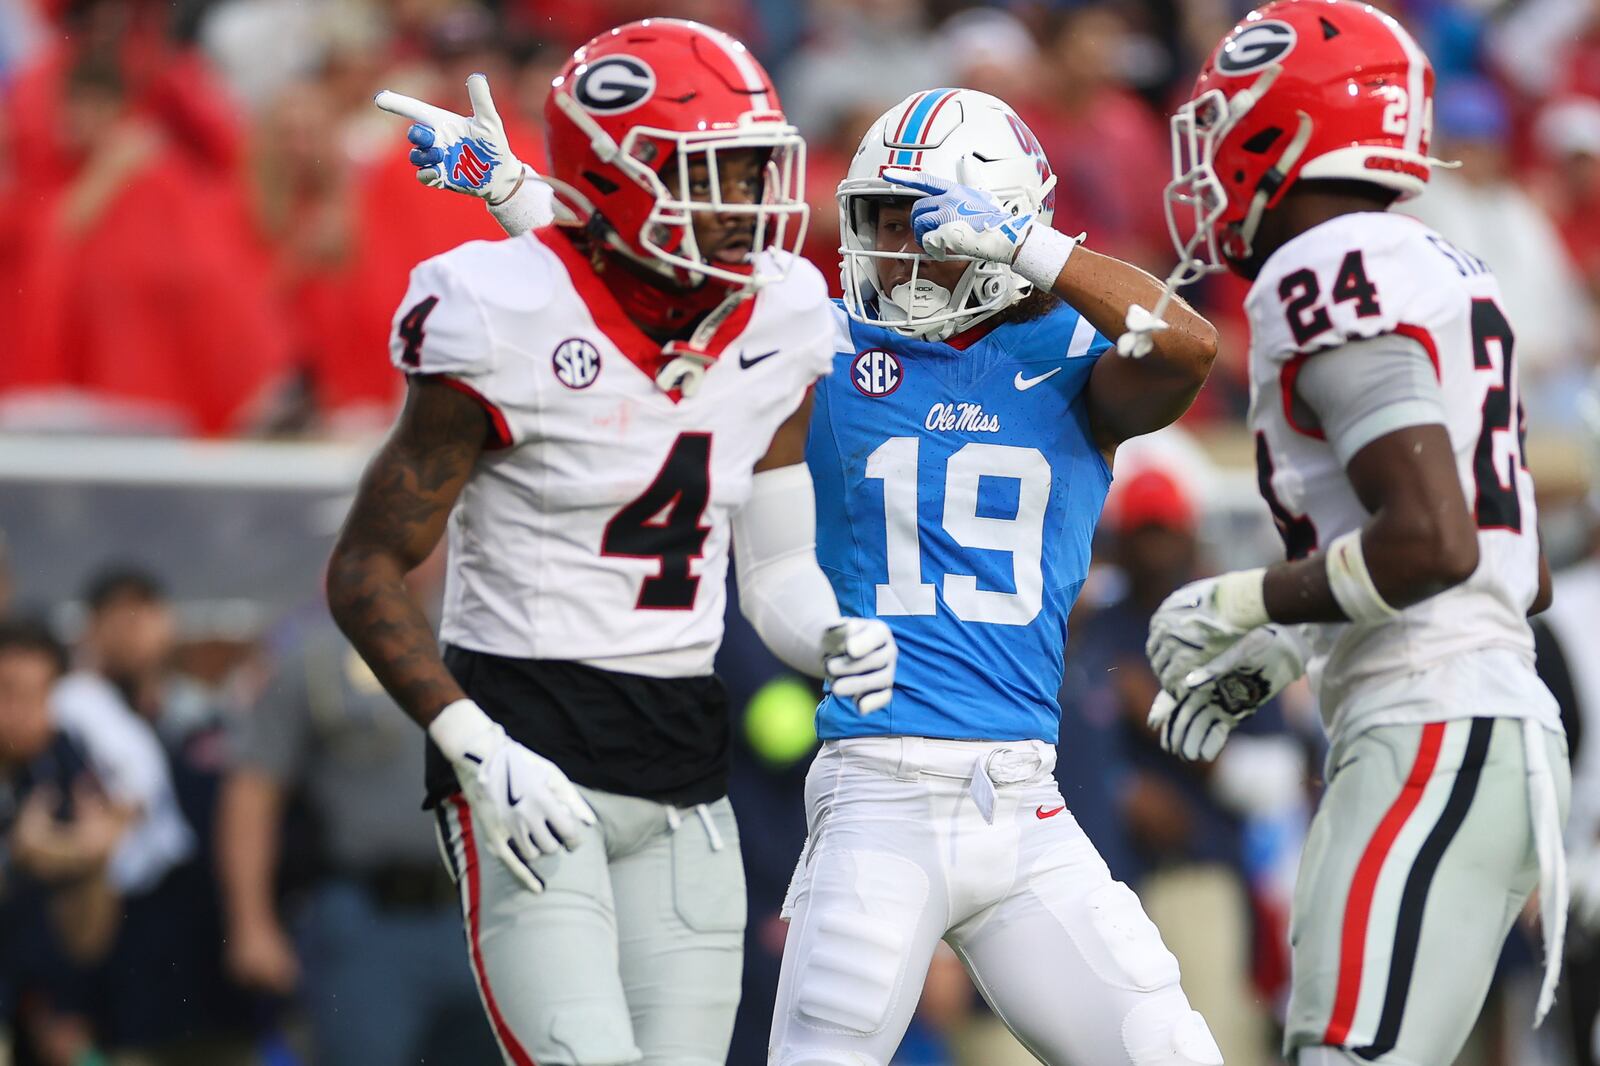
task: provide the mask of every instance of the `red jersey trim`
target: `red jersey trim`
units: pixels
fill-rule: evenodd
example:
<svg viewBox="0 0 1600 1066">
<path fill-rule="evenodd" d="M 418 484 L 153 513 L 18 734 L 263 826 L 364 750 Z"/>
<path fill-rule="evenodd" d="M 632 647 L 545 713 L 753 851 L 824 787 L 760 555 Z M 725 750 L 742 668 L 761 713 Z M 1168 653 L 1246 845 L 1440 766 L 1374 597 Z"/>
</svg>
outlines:
<svg viewBox="0 0 1600 1066">
<path fill-rule="evenodd" d="M 557 227 L 552 226 L 532 231 L 532 238 L 554 253 L 566 271 L 581 301 L 589 312 L 597 328 L 641 371 L 653 380 L 661 362 L 661 345 L 653 340 L 628 318 L 615 297 L 595 271 L 589 259 L 574 246 L 569 235 Z"/>
<path fill-rule="evenodd" d="M 1288 360 L 1280 374 L 1281 397 L 1285 421 L 1296 433 L 1319 440 L 1326 440 L 1325 435 L 1320 428 L 1302 425 L 1296 421 L 1294 414 L 1294 386 L 1301 369 L 1307 359 L 1329 349 L 1319 349 L 1315 352 L 1299 353 Z M 1425 351 L 1432 365 L 1437 379 L 1442 381 L 1442 372 L 1437 346 L 1429 330 L 1421 326 L 1408 323 L 1398 323 L 1393 330 L 1394 334 L 1417 342 Z"/>
<path fill-rule="evenodd" d="M 431 377 L 444 385 L 471 398 L 481 406 L 491 421 L 490 441 L 485 447 L 489 450 L 501 450 L 511 447 L 515 442 L 507 420 L 500 408 L 467 383 L 451 376 L 439 374 Z"/>
<path fill-rule="evenodd" d="M 1318 352 L 1297 354 L 1287 361 L 1280 373 L 1280 380 L 1282 408 L 1285 421 L 1294 432 L 1318 440 L 1325 440 L 1325 434 L 1319 427 L 1303 425 L 1297 421 L 1294 412 L 1294 385 L 1305 361 Z"/>
<path fill-rule="evenodd" d="M 1417 342 L 1424 348 L 1432 364 L 1437 379 L 1442 381 L 1442 372 L 1438 350 L 1430 331 L 1421 326 L 1407 323 L 1400 323 L 1395 326 L 1394 333 L 1400 336 L 1408 338 Z"/>
<path fill-rule="evenodd" d="M 554 253 L 565 269 L 574 287 L 598 329 L 643 373 L 653 382 L 664 363 L 663 344 L 654 340 L 629 318 L 614 295 L 595 271 L 590 261 L 573 244 L 568 232 L 552 226 L 533 231 L 530 236 Z M 728 344 L 745 331 L 753 314 L 757 296 L 751 296 L 741 301 L 728 317 L 713 333 L 702 353 L 715 360 Z M 681 391 L 673 390 L 665 394 L 676 404 L 682 399 Z"/>
<path fill-rule="evenodd" d="M 949 338 L 944 342 L 947 346 L 964 351 L 980 341 L 995 329 L 1004 323 L 1000 320 L 1004 312 L 1000 312 L 986 320 L 972 327 Z"/>
</svg>

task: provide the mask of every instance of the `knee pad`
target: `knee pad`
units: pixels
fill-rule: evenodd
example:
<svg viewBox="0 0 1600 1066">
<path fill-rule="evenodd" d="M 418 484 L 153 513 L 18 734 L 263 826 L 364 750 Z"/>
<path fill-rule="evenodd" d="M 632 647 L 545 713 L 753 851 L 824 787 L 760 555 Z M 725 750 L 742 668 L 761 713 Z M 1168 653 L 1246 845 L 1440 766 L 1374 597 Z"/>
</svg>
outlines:
<svg viewBox="0 0 1600 1066">
<path fill-rule="evenodd" d="M 817 858 L 800 949 L 794 1009 L 804 1024 L 832 1031 L 865 1036 L 880 1030 L 889 1018 L 903 986 L 905 958 L 928 897 L 928 875 L 912 861 L 887 853 L 836 851 Z"/>
<path fill-rule="evenodd" d="M 1123 1040 L 1133 1066 L 1222 1066 L 1223 1058 L 1202 1016 L 1191 1008 L 1181 990 L 1173 987 L 1143 998 L 1125 1016 L 1123 1024 Z"/>
</svg>

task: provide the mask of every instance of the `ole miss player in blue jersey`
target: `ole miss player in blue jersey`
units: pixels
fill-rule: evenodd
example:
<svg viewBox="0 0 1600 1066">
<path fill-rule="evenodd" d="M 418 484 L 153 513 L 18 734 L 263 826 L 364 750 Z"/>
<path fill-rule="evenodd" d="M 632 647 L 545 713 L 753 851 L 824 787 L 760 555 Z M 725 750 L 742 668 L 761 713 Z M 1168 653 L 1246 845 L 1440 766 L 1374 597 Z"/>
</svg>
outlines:
<svg viewBox="0 0 1600 1066">
<path fill-rule="evenodd" d="M 886 621 L 900 647 L 894 698 L 884 712 L 864 717 L 844 698 L 826 695 L 817 722 L 824 744 L 807 781 L 809 840 L 785 906 L 791 921 L 768 1061 L 779 1066 L 888 1063 L 915 1008 L 930 957 L 941 938 L 957 951 L 1005 1023 L 1045 1063 L 1214 1066 L 1223 1062 L 1209 1031 L 1178 985 L 1178 966 L 1130 889 L 1115 880 L 1069 813 L 1052 776 L 1067 616 L 1084 578 L 1117 444 L 1172 423 L 1193 401 L 1215 356 L 1216 331 L 1178 299 L 1161 305 L 1162 283 L 1135 267 L 1092 252 L 1052 228 L 1054 175 L 1033 134 L 1004 102 L 973 90 L 939 89 L 915 94 L 883 115 L 867 133 L 839 190 L 845 255 L 834 372 L 818 383 L 806 455 L 817 489 L 817 556 L 846 612 Z"/>
</svg>

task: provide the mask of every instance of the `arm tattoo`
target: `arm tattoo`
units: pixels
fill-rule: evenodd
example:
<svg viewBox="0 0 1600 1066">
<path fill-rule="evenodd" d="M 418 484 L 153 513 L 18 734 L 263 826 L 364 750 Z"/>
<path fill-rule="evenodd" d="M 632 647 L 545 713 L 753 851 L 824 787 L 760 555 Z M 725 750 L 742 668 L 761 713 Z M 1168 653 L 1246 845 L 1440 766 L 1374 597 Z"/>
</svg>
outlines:
<svg viewBox="0 0 1600 1066">
<path fill-rule="evenodd" d="M 485 414 L 472 399 L 434 380 L 412 380 L 404 408 L 392 433 L 367 468 L 330 559 L 327 578 L 328 601 L 334 619 L 400 707 L 424 726 L 438 710 L 464 694 L 442 662 L 433 630 L 404 583 L 405 575 L 429 556 L 443 533 L 446 521 L 483 448 L 487 429 Z"/>
</svg>

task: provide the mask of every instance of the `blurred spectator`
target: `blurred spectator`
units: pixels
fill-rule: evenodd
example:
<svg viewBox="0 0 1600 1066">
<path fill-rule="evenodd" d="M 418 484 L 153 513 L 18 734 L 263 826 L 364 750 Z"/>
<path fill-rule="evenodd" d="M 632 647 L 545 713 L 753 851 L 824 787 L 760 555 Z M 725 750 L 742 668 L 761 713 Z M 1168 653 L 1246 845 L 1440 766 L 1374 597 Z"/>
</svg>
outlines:
<svg viewBox="0 0 1600 1066">
<path fill-rule="evenodd" d="M 83 968 L 99 960 L 109 948 L 117 926 L 118 898 L 108 871 L 110 859 L 133 814 L 110 801 L 101 790 L 79 746 L 51 722 L 50 693 L 67 666 L 65 652 L 42 624 L 20 620 L 0 623 L 0 840 L 0 1026 L 15 1027 L 44 1062 L 64 1064 L 92 1049 L 87 1025 L 69 1018 L 86 1008 Z"/>
<path fill-rule="evenodd" d="M 1508 154 L 1511 114 L 1502 93 L 1488 81 L 1468 80 L 1442 86 L 1435 101 L 1436 154 L 1462 162 L 1459 170 L 1435 170 L 1424 195 L 1399 207 L 1490 264 L 1500 285 L 1508 317 L 1516 324 L 1516 349 L 1523 400 L 1530 418 L 1570 427 L 1576 418 L 1571 405 L 1572 386 L 1593 359 L 1593 314 L 1580 279 L 1550 218 L 1514 179 Z"/>
<path fill-rule="evenodd" d="M 153 727 L 134 709 L 145 702 L 144 664 L 155 651 L 168 647 L 172 622 L 158 585 L 140 574 L 108 571 L 91 582 L 84 595 L 89 614 L 79 653 L 80 667 L 61 681 L 53 695 L 54 714 L 59 725 L 82 745 L 110 797 L 138 813 L 111 862 L 112 879 L 125 894 L 150 892 L 177 865 L 193 854 L 195 838 L 179 807 L 167 759 Z"/>
<path fill-rule="evenodd" d="M 1488 51 L 1499 73 L 1518 89 L 1531 96 L 1541 97 L 1565 90 L 1595 95 L 1600 89 L 1600 9 L 1585 0 L 1527 0 L 1507 6 L 1502 18 L 1488 33 Z"/>
<path fill-rule="evenodd" d="M 1027 119 L 1041 92 L 1042 72 L 1039 65 L 1039 51 L 1029 28 L 1016 16 L 1006 11 L 992 8 L 971 8 L 957 13 L 940 25 L 937 35 L 937 49 L 949 59 L 953 84 L 988 93 L 1005 101 Z"/>
<path fill-rule="evenodd" d="M 874 114 L 918 90 L 945 84 L 950 80 L 948 66 L 926 24 L 926 12 L 921 0 L 816 0 L 810 7 L 811 40 L 790 60 L 780 86 L 786 116 L 808 136 L 828 136 L 848 115 L 859 112 L 863 101 L 886 101 Z M 866 127 L 855 131 L 858 138 Z"/>
<path fill-rule="evenodd" d="M 153 576 L 137 568 L 113 566 L 90 578 L 84 597 L 89 612 L 80 648 L 80 671 L 61 683 L 57 698 L 58 718 L 73 723 L 112 791 L 126 789 L 143 816 L 113 861 L 113 874 L 124 860 L 125 915 L 114 949 L 99 975 L 98 1031 L 103 1043 L 121 1056 L 136 1055 L 142 1064 L 246 1063 L 250 1055 L 244 999 L 222 980 L 219 906 L 208 846 L 217 783 L 218 715 L 204 688 L 173 670 L 177 623 L 162 586 Z"/>
<path fill-rule="evenodd" d="M 1126 762 L 1116 797 L 1131 846 L 1129 868 L 1113 871 L 1133 886 L 1179 962 L 1190 1001 L 1206 1019 L 1229 1066 L 1253 1066 L 1270 1062 L 1266 1021 L 1251 984 L 1252 908 L 1242 867 L 1241 819 L 1216 798 L 1210 784 L 1212 766 L 1184 764 L 1160 750 L 1144 723 L 1159 686 L 1143 654 L 1150 616 L 1171 591 L 1200 575 L 1195 504 L 1172 475 L 1154 465 L 1118 478 L 1108 498 L 1102 522 L 1115 537 L 1112 557 L 1126 583 L 1124 594 L 1074 626 L 1066 658 L 1085 683 L 1082 703 L 1113 707 L 1121 718 Z M 1262 728 L 1259 714 L 1238 732 Z M 1223 758 L 1246 739 L 1236 733 Z M 1075 791 L 1063 795 L 1075 803 Z"/>
<path fill-rule="evenodd" d="M 228 967 L 239 982 L 280 997 L 297 993 L 308 1011 L 316 1061 L 329 1066 L 407 1066 L 420 1062 L 485 1063 L 499 1060 L 460 941 L 463 936 L 458 896 L 439 854 L 430 820 L 418 810 L 425 736 L 386 696 L 375 676 L 332 624 L 320 602 L 280 632 L 271 680 L 255 707 L 240 718 L 233 740 L 234 767 L 225 787 L 217 829 L 219 869 L 226 896 Z M 287 852 L 296 853 L 302 876 L 283 917 L 276 899 Z M 298 833 L 284 826 L 292 805 L 306 811 Z"/>
<path fill-rule="evenodd" d="M 298 0 L 222 0 L 209 6 L 200 24 L 199 36 L 202 47 L 226 80 L 235 98 L 254 112 L 297 85 L 315 81 L 324 67 L 341 51 L 376 48 L 386 35 L 380 11 L 361 0 L 331 0 L 309 5 Z"/>
<path fill-rule="evenodd" d="M 485 71 L 500 91 L 502 117 L 519 155 L 537 169 L 543 166 L 542 138 L 523 108 L 542 105 L 555 55 L 537 42 L 519 41 L 513 69 L 494 47 L 494 26 L 478 7 L 451 7 L 456 16 L 419 27 L 424 55 L 386 70 L 381 34 L 353 35 L 331 51 L 328 65 L 314 76 L 287 86 L 266 104 L 255 134 L 252 156 L 258 226 L 274 248 L 275 299 L 293 313 L 285 316 L 299 391 L 283 398 L 271 421 L 275 430 L 374 432 L 391 421 L 402 386 L 387 357 L 387 340 L 396 307 L 415 263 L 470 239 L 501 239 L 505 236 L 475 198 L 439 194 L 420 185 L 406 157 L 405 124 L 371 107 L 372 85 L 382 84 L 465 111 L 464 78 L 473 71 Z"/>
<path fill-rule="evenodd" d="M 1581 276 L 1592 300 L 1600 297 L 1600 100 L 1576 95 L 1550 104 L 1540 113 L 1534 128 L 1536 146 L 1543 166 L 1536 189 Z"/>
<path fill-rule="evenodd" d="M 1159 119 L 1130 89 L 1117 60 L 1127 53 L 1128 26 L 1118 4 L 1089 3 L 1070 8 L 1058 17 L 1045 49 L 1043 109 L 1024 115 L 1043 147 L 1058 178 L 1056 223 L 1065 233 L 1087 230 L 1089 247 L 1166 273 L 1172 258 L 1160 209 L 1161 193 L 1171 171 L 1167 137 Z"/>
<path fill-rule="evenodd" d="M 13 584 L 9 551 L 3 529 L 0 531 L 0 621 L 6 619 L 10 612 L 13 596 Z"/>
<path fill-rule="evenodd" d="M 237 166 L 239 136 L 229 104 L 199 57 L 163 37 L 166 4 L 93 0 L 75 5 L 67 34 L 20 76 L 9 95 L 5 119 L 15 167 L 27 179 L 0 204 L 0 229 L 8 236 L 8 283 L 0 292 L 0 314 L 15 327 L 7 359 L 0 363 L 0 425 L 16 428 L 107 432 L 217 433 L 246 427 L 287 354 L 281 320 L 268 299 L 262 258 L 248 227 Z"/>
</svg>

